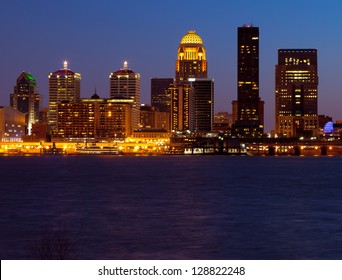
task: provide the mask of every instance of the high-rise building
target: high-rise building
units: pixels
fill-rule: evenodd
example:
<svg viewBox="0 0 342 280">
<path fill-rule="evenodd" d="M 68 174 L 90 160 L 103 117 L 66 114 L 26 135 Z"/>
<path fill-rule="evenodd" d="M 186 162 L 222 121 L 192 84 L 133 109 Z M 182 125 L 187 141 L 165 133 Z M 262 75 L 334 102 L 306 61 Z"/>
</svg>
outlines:
<svg viewBox="0 0 342 280">
<path fill-rule="evenodd" d="M 207 78 L 207 71 L 206 50 L 204 46 L 201 38 L 194 30 L 190 30 L 187 34 L 183 36 L 180 42 L 178 49 L 178 58 L 176 62 L 176 82 L 187 82 L 188 78 Z"/>
<path fill-rule="evenodd" d="M 14 87 L 14 92 L 10 96 L 10 106 L 22 113 L 26 113 L 26 132 L 29 136 L 31 134 L 32 124 L 39 123 L 39 113 L 41 106 L 41 96 L 38 92 L 37 84 L 35 78 L 29 73 L 23 72 L 18 78 Z"/>
<path fill-rule="evenodd" d="M 124 97 L 129 98 L 133 100 L 132 116 L 132 130 L 137 129 L 139 125 L 140 113 L 139 114 L 140 108 L 140 74 L 135 72 L 128 68 L 127 60 L 126 62 L 125 60 L 123 69 L 110 73 L 110 98 L 112 99 Z"/>
<path fill-rule="evenodd" d="M 259 97 L 259 28 L 251 25 L 245 25 L 242 27 L 238 27 L 238 52 L 237 71 L 238 75 L 237 80 L 238 84 L 237 85 L 237 105 L 238 109 L 237 116 L 237 121 L 234 123 L 232 131 L 233 135 L 240 137 L 260 137 L 263 133 L 263 120 L 261 120 L 260 107 L 263 104 Z"/>
<path fill-rule="evenodd" d="M 131 119 L 132 115 L 133 100 L 129 98 L 102 99 L 95 94 L 89 99 L 83 99 L 76 103 L 66 102 L 62 102 L 58 104 L 58 132 L 54 139 L 57 140 L 65 140 L 65 139 L 77 141 L 109 140 L 122 139 L 132 135 L 132 123 Z"/>
<path fill-rule="evenodd" d="M 174 84 L 171 88 L 172 93 L 171 112 L 171 130 L 175 132 L 176 131 L 194 131 L 195 126 L 194 125 L 194 109 L 195 104 L 194 97 L 194 90 L 189 83 L 185 83 L 181 84 Z"/>
<path fill-rule="evenodd" d="M 212 128 L 213 121 L 214 115 L 214 82 L 212 79 L 198 78 L 189 78 L 189 81 L 194 90 L 194 128 L 195 132 L 211 132 Z"/>
<path fill-rule="evenodd" d="M 276 129 L 276 133 L 280 136 L 288 137 L 311 136 L 318 134 L 319 127 L 317 102 L 318 88 L 317 49 L 278 49 L 278 63 L 275 70 L 275 85 Z"/>
<path fill-rule="evenodd" d="M 184 130 L 203 132 L 211 129 L 213 118 L 213 93 L 213 81 L 207 79 L 207 70 L 206 51 L 202 39 L 195 31 L 192 30 L 182 37 L 178 50 L 178 55 L 176 63 L 176 71 L 175 83 L 171 88 L 172 92 L 171 113 L 171 128 L 175 131 L 186 131 Z M 197 86 L 198 94 L 195 91 Z M 204 109 L 205 103 L 208 106 Z M 211 114 L 207 113 L 211 110 Z"/>
<path fill-rule="evenodd" d="M 58 130 L 57 123 L 58 125 L 58 103 L 65 102 L 76 103 L 80 101 L 80 87 L 81 75 L 72 71 L 68 67 L 68 63 L 66 60 L 64 63 L 63 69 L 53 72 L 49 74 L 49 126 L 50 124 L 52 134 L 55 135 Z"/>
<path fill-rule="evenodd" d="M 159 110 L 161 112 L 170 112 L 171 108 L 171 92 L 170 88 L 173 83 L 174 83 L 174 79 L 172 78 L 152 78 L 151 81 L 151 105 L 155 108 Z"/>
</svg>

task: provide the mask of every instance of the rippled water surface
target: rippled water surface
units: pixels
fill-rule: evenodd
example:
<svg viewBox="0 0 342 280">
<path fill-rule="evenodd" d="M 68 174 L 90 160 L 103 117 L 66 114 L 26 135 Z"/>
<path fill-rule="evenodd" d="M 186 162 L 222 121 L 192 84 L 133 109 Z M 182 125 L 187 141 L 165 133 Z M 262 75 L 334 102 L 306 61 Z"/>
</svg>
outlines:
<svg viewBox="0 0 342 280">
<path fill-rule="evenodd" d="M 57 250 L 52 244 L 66 244 L 66 258 L 91 259 L 342 259 L 342 157 L 249 157 L 203 156 L 130 157 L 112 156 L 80 157 L 64 156 L 42 157 L 0 157 L 0 259 L 29 259 L 42 257 L 42 247 Z"/>
</svg>

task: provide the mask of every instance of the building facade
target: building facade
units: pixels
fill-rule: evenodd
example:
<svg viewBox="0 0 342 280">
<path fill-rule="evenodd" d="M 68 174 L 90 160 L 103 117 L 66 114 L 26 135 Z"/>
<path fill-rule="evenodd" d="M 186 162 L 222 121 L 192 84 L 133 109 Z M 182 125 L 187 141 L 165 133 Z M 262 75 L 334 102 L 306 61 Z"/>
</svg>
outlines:
<svg viewBox="0 0 342 280">
<path fill-rule="evenodd" d="M 196 78 L 189 78 L 189 81 L 194 90 L 194 132 L 212 132 L 212 127 L 214 115 L 214 82 L 212 79 Z"/>
<path fill-rule="evenodd" d="M 279 136 L 286 137 L 290 137 L 313 136 L 318 135 L 319 129 L 318 106 L 317 98 L 318 94 L 318 78 L 317 53 L 317 49 L 278 49 L 278 63 L 275 70 L 275 116 L 276 132 Z"/>
<path fill-rule="evenodd" d="M 58 104 L 62 102 L 77 103 L 80 101 L 80 93 L 81 75 L 72 71 L 68 68 L 68 64 L 65 60 L 64 64 L 63 69 L 53 72 L 49 74 L 49 124 L 53 137 L 55 137 L 58 130 Z"/>
<path fill-rule="evenodd" d="M 152 78 L 151 81 L 151 105 L 155 108 L 161 112 L 166 112 L 170 113 L 171 107 L 171 92 L 170 88 L 173 83 L 174 83 L 174 79 L 172 78 Z"/>
<path fill-rule="evenodd" d="M 133 130 L 139 128 L 140 110 L 140 74 L 135 72 L 128 68 L 127 60 L 126 62 L 125 60 L 123 68 L 110 74 L 110 99 L 121 98 L 121 97 L 128 98 L 133 100 L 132 121 L 132 126 Z"/>
<path fill-rule="evenodd" d="M 18 142 L 22 141 L 22 137 L 25 136 L 25 127 L 26 123 L 25 120 L 25 116 L 26 114 L 19 111 L 9 106 L 4 106 L 0 107 L 0 142 Z"/>
<path fill-rule="evenodd" d="M 195 31 L 191 30 L 182 37 L 178 50 L 178 54 L 176 62 L 175 81 L 171 88 L 171 129 L 174 131 L 190 131 L 192 132 L 196 130 L 195 114 L 196 110 L 196 104 L 201 104 L 200 99 L 195 100 L 196 94 L 196 90 L 188 79 L 200 79 L 198 78 L 207 79 L 207 68 L 206 51 L 202 39 Z M 209 96 L 214 91 L 205 93 L 201 92 L 199 96 Z M 204 87 L 200 87 L 198 83 L 198 87 L 203 91 Z M 199 107 L 198 112 L 202 111 Z"/>
<path fill-rule="evenodd" d="M 74 103 L 65 101 L 58 104 L 58 131 L 54 140 L 86 141 L 100 140 L 113 141 L 111 140 L 122 139 L 131 136 L 133 132 L 132 125 L 132 120 L 133 100 L 129 98 L 102 99 L 98 97 L 97 98 L 83 99 L 79 103 Z"/>
<path fill-rule="evenodd" d="M 263 104 L 259 97 L 259 28 L 251 25 L 245 25 L 242 27 L 238 27 L 238 38 L 237 71 L 238 75 L 237 80 L 237 119 L 233 126 L 232 134 L 238 137 L 260 137 L 263 133 L 263 120 L 261 120 L 260 107 Z"/>
<path fill-rule="evenodd" d="M 35 79 L 30 73 L 24 72 L 17 78 L 14 88 L 13 94 L 10 95 L 10 106 L 19 111 L 26 114 L 25 121 L 26 119 L 26 134 L 31 135 L 32 125 L 39 122 L 39 114 L 41 106 L 42 98 L 38 91 L 37 84 Z"/>
</svg>

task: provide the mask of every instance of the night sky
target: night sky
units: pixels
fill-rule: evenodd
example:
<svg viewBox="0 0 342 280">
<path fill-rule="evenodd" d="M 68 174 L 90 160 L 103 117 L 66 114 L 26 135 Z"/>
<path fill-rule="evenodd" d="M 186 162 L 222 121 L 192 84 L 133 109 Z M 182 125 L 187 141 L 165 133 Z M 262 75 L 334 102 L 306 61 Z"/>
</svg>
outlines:
<svg viewBox="0 0 342 280">
<path fill-rule="evenodd" d="M 62 68 L 63 60 L 68 59 L 70 69 L 82 74 L 81 97 L 90 97 L 96 88 L 100 97 L 109 97 L 109 73 L 120 69 L 125 59 L 130 69 L 141 74 L 141 103 L 150 103 L 150 77 L 174 77 L 177 50 L 180 40 L 190 29 L 194 29 L 202 38 L 207 51 L 208 77 L 215 79 L 215 111 L 227 111 L 231 113 L 231 101 L 237 98 L 236 84 L 237 44 L 237 27 L 246 24 L 252 24 L 260 29 L 260 96 L 265 102 L 265 116 L 266 132 L 274 128 L 274 73 L 278 48 L 318 48 L 319 88 L 319 114 L 331 115 L 334 120 L 342 119 L 342 102 L 340 81 L 342 80 L 342 2 L 338 0 L 325 1 L 307 0 L 271 1 L 267 0 L 223 1 L 214 0 L 206 1 L 198 0 L 150 1 L 101 1 L 80 0 L 68 1 L 37 1 L 2 0 L 0 12 L 1 39 L 0 44 L 0 105 L 9 105 L 9 97 L 18 76 L 24 71 L 30 72 L 36 79 L 41 93 L 44 99 L 44 106 L 48 105 L 48 73 Z"/>
</svg>

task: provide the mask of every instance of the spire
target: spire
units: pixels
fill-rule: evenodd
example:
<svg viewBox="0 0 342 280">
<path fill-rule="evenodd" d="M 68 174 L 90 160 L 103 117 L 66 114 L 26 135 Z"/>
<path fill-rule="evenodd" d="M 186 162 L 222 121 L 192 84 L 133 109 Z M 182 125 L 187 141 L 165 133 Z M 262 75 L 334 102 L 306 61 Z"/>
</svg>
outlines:
<svg viewBox="0 0 342 280">
<path fill-rule="evenodd" d="M 63 64 L 63 69 L 66 70 L 68 69 L 68 61 L 65 60 Z"/>
<path fill-rule="evenodd" d="M 126 61 L 124 61 L 124 70 L 128 69 L 128 62 Z"/>
</svg>

